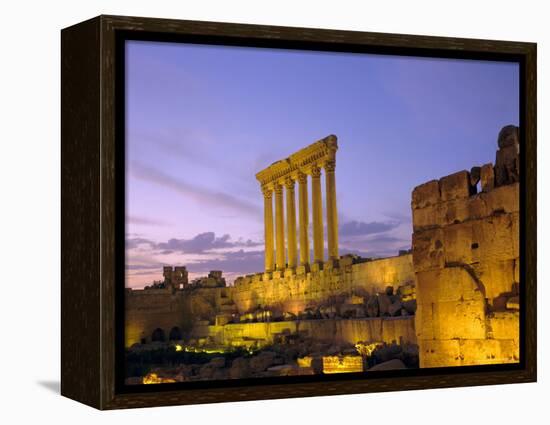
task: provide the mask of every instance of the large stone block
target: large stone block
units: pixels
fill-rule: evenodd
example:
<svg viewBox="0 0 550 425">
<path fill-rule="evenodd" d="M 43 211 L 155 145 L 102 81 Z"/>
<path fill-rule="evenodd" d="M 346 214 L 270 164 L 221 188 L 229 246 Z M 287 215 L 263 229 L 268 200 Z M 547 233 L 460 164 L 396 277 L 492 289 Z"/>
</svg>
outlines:
<svg viewBox="0 0 550 425">
<path fill-rule="evenodd" d="M 519 342 L 519 334 L 520 330 L 519 321 L 519 311 L 510 312 L 506 312 L 496 312 L 489 315 L 488 320 L 489 326 L 491 330 L 490 334 L 493 339 L 511 339 Z"/>
<path fill-rule="evenodd" d="M 495 185 L 498 186 L 519 182 L 519 145 L 510 145 L 499 149 L 496 154 L 495 169 Z"/>
<path fill-rule="evenodd" d="M 440 196 L 439 183 L 437 180 L 433 180 L 418 186 L 413 189 L 412 196 L 412 201 L 411 205 L 413 209 L 424 208 L 428 206 L 437 204 L 440 200 Z"/>
<path fill-rule="evenodd" d="M 443 238 L 444 246 L 445 262 L 462 263 L 470 264 L 475 255 L 476 247 L 473 243 L 473 232 L 471 223 L 467 222 L 446 227 L 443 230 Z"/>
<path fill-rule="evenodd" d="M 439 270 L 429 270 L 417 273 L 417 300 L 418 304 L 435 303 L 454 301 L 485 300 L 482 290 L 466 269 L 461 267 L 450 267 Z"/>
<path fill-rule="evenodd" d="M 475 270 L 485 289 L 485 297 L 490 300 L 491 304 L 493 299 L 501 295 L 515 292 L 514 291 L 515 281 L 514 272 L 515 260 L 490 260 L 474 265 Z"/>
<path fill-rule="evenodd" d="M 420 368 L 422 368 L 456 366 L 461 366 L 461 357 L 459 340 L 419 340 L 419 350 Z"/>
<path fill-rule="evenodd" d="M 518 284 L 520 283 L 520 260 L 519 258 L 515 260 L 514 261 L 514 282 Z"/>
<path fill-rule="evenodd" d="M 520 195 L 519 188 L 519 182 L 496 188 L 490 192 L 482 195 L 484 197 L 489 209 L 489 214 L 510 213 L 514 213 L 519 212 Z"/>
<path fill-rule="evenodd" d="M 434 338 L 442 340 L 449 339 L 481 339 L 486 338 L 485 302 L 481 299 L 466 301 L 445 301 L 434 304 L 433 317 L 433 328 Z"/>
<path fill-rule="evenodd" d="M 519 234 L 518 230 L 519 226 L 518 216 L 515 212 L 514 214 L 506 214 L 491 216 L 484 220 L 480 220 L 473 223 L 473 236 L 472 243 L 478 243 L 478 248 L 477 254 L 479 262 L 486 262 L 517 258 L 519 255 Z"/>
<path fill-rule="evenodd" d="M 511 213 L 511 224 L 512 222 L 511 230 L 512 248 L 512 252 L 514 259 L 518 259 L 520 255 L 520 229 L 519 212 L 517 213 Z"/>
<path fill-rule="evenodd" d="M 519 361 L 519 347 L 514 340 L 478 339 L 472 339 L 468 340 L 460 340 L 460 354 L 462 358 L 462 365 L 476 365 L 491 364 L 514 363 Z"/>
<path fill-rule="evenodd" d="M 413 249 L 413 260 L 414 268 L 416 272 L 433 269 L 439 269 L 443 268 L 444 264 L 443 239 L 443 233 L 441 229 L 437 228 L 433 229 L 427 229 L 413 234 L 413 241 L 412 245 Z"/>
<path fill-rule="evenodd" d="M 417 231 L 442 225 L 445 221 L 445 215 L 446 209 L 443 203 L 427 206 L 423 208 L 414 209 L 412 210 L 413 228 L 415 232 Z"/>
<path fill-rule="evenodd" d="M 469 198 L 462 198 L 448 201 L 442 204 L 441 223 L 443 225 L 450 225 L 464 222 L 470 219 Z"/>
<path fill-rule="evenodd" d="M 439 179 L 439 183 L 441 194 L 441 201 L 447 201 L 455 199 L 467 198 L 471 195 L 471 190 L 469 174 L 467 171 L 461 171 Z"/>
<path fill-rule="evenodd" d="M 469 198 L 468 207 L 469 211 L 468 212 L 469 218 L 473 220 L 486 218 L 487 216 L 491 215 L 491 211 L 487 203 L 486 197 L 487 193 L 483 192 L 481 192 Z M 488 192 L 489 193 L 493 192 Z"/>
<path fill-rule="evenodd" d="M 417 307 L 415 317 L 415 329 L 416 335 L 418 340 L 434 339 L 434 324 L 433 317 L 434 303 L 429 302 L 425 303 L 417 303 Z"/>
<path fill-rule="evenodd" d="M 519 183 L 516 183 L 499 187 L 494 189 L 489 192 L 482 192 L 470 198 L 468 204 L 469 212 L 468 214 L 470 219 L 483 219 L 489 216 L 505 213 L 514 213 L 519 211 Z"/>
<path fill-rule="evenodd" d="M 481 168 L 481 188 L 483 192 L 488 192 L 494 189 L 495 185 L 495 179 L 494 168 L 492 163 L 487 163 L 489 164 L 484 164 Z"/>
<path fill-rule="evenodd" d="M 387 318 L 382 320 L 382 336 L 381 341 L 388 343 L 390 343 L 394 341 L 399 344 L 410 343 L 416 343 L 415 321 L 413 317 L 396 317 L 394 318 Z M 361 340 L 361 338 L 354 340 L 357 341 Z"/>
</svg>

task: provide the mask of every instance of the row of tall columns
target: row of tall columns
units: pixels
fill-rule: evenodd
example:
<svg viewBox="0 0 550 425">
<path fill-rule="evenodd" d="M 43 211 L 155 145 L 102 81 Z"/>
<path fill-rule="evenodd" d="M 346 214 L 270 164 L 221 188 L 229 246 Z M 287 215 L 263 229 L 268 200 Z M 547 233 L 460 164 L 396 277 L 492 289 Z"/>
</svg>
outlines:
<svg viewBox="0 0 550 425">
<path fill-rule="evenodd" d="M 287 249 L 285 249 L 285 220 L 283 208 L 283 185 L 276 183 L 271 189 L 268 185 L 263 188 L 264 199 L 265 247 L 265 272 L 297 267 L 297 244 L 295 182 L 294 178 L 286 177 L 284 184 L 286 195 L 286 235 Z M 317 166 L 311 167 L 312 189 L 313 250 L 313 263 L 324 263 L 324 232 L 321 181 L 321 168 Z M 326 196 L 328 259 L 338 259 L 338 232 L 335 179 L 335 161 L 330 161 L 325 164 L 326 178 Z M 300 172 L 297 177 L 299 185 L 299 218 L 300 266 L 307 266 L 310 262 L 309 239 L 308 233 L 309 219 L 307 174 Z M 275 230 L 273 226 L 273 204 L 272 197 L 275 192 Z M 274 238 L 275 240 L 275 256 L 274 253 Z"/>
</svg>

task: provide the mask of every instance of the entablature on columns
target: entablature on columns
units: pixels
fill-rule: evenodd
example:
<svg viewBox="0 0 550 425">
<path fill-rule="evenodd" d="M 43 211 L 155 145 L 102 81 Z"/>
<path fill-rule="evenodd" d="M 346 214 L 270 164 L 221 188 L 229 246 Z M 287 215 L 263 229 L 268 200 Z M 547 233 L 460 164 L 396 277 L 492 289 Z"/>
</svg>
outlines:
<svg viewBox="0 0 550 425">
<path fill-rule="evenodd" d="M 298 151 L 286 158 L 276 162 L 256 174 L 256 178 L 263 187 L 268 187 L 273 188 L 277 185 L 284 185 L 286 179 L 297 180 L 300 173 L 311 175 L 313 170 L 319 167 L 334 166 L 336 150 L 338 149 L 336 136 L 330 135 Z"/>
</svg>

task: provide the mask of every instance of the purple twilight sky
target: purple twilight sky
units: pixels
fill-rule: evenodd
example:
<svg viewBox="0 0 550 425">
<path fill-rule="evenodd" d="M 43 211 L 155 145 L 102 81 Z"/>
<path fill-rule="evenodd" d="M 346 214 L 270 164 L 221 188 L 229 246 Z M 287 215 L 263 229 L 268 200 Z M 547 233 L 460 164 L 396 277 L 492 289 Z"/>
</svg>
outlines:
<svg viewBox="0 0 550 425">
<path fill-rule="evenodd" d="M 127 189 L 126 286 L 139 287 L 162 278 L 162 265 L 186 265 L 192 278 L 214 269 L 222 270 L 230 283 L 238 275 L 263 271 L 263 198 L 254 173 L 329 134 L 337 135 L 339 146 L 336 171 L 340 253 L 355 253 L 365 256 L 392 256 L 400 249 L 410 249 L 412 230 L 410 204 L 411 190 L 418 184 L 495 160 L 497 131 L 506 124 L 519 124 L 519 66 L 514 63 L 418 58 L 363 54 L 334 53 L 134 41 L 126 44 L 126 115 Z"/>
</svg>

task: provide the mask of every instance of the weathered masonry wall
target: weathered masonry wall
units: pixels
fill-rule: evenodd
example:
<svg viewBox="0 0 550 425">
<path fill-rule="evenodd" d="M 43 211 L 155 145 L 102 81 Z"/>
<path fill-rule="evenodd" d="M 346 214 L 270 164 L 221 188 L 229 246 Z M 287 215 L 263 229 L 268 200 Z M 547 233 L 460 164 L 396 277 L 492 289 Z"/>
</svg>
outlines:
<svg viewBox="0 0 550 425">
<path fill-rule="evenodd" d="M 171 286 L 163 289 L 126 290 L 126 333 L 125 342 L 127 347 L 136 343 L 153 341 L 153 332 L 160 330 L 165 340 L 169 340 L 171 332 L 185 336 L 201 321 L 213 324 L 217 315 L 238 313 L 242 314 L 261 308 L 270 308 L 282 312 L 301 313 L 309 306 L 318 306 L 331 297 L 347 294 L 369 293 L 367 294 L 384 293 L 386 286 L 396 287 L 414 280 L 411 254 L 376 260 L 353 264 L 351 258 L 344 257 L 340 261 L 340 267 L 333 269 L 327 266 L 322 270 L 301 275 L 288 272 L 284 277 L 262 280 L 266 275 L 262 273 L 240 279 L 234 287 L 183 289 L 176 289 Z M 254 324 L 249 323 L 234 326 L 250 326 L 252 330 L 257 325 L 261 327 L 264 323 Z"/>
<path fill-rule="evenodd" d="M 171 335 L 176 339 L 180 339 L 190 331 L 197 320 L 204 320 L 213 321 L 216 314 L 228 310 L 232 311 L 233 307 L 230 297 L 230 288 L 209 288 L 189 290 L 175 290 L 171 288 L 164 289 L 127 290 L 125 301 L 125 346 L 128 347 L 136 343 L 144 342 L 148 343 L 153 340 L 153 333 L 157 330 L 157 336 L 162 335 L 165 341 L 169 340 Z"/>
<path fill-rule="evenodd" d="M 261 273 L 238 279 L 231 295 L 240 313 L 245 313 L 259 307 L 275 308 L 287 312 L 295 313 L 303 312 L 309 305 L 319 305 L 332 296 L 365 292 L 371 295 L 379 292 L 383 293 L 387 286 L 393 286 L 395 290 L 399 285 L 414 281 L 415 277 L 410 254 L 352 264 L 352 258 L 343 257 L 339 261 L 339 268 L 331 268 L 329 263 L 325 263 L 325 269 L 301 274 L 289 271 L 280 277 L 272 277 Z"/>
<path fill-rule="evenodd" d="M 157 290 L 134 290 L 126 292 L 125 321 L 125 344 L 127 347 L 142 341 L 151 342 L 153 333 L 157 328 L 162 330 L 165 334 L 165 338 L 169 338 L 169 332 L 175 327 L 181 329 L 185 326 L 185 322 L 183 313 L 186 309 L 186 300 L 182 295 L 181 291 L 174 293 L 166 289 L 161 289 Z"/>
<path fill-rule="evenodd" d="M 395 343 L 416 343 L 416 338 L 414 324 L 414 316 L 407 317 L 350 319 L 346 320 L 336 319 L 294 321 L 230 324 L 223 326 L 196 326 L 193 330 L 193 338 L 210 338 L 217 344 L 226 346 L 237 345 L 245 345 L 256 341 L 260 344 L 268 344 L 273 342 L 276 336 L 280 335 L 300 333 L 317 340 L 329 340 L 338 343 L 348 343 L 355 344 L 361 341 Z"/>
<path fill-rule="evenodd" d="M 503 146 L 500 139 L 496 168 L 489 164 L 479 168 L 475 167 L 471 172 L 464 171 L 420 185 L 414 189 L 412 199 L 413 225 L 413 260 L 417 286 L 416 332 L 419 346 L 420 367 L 428 367 L 518 362 L 519 358 L 519 188 L 518 147 L 517 142 Z M 475 186 L 481 178 L 481 193 L 476 193 Z"/>
</svg>

